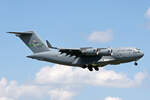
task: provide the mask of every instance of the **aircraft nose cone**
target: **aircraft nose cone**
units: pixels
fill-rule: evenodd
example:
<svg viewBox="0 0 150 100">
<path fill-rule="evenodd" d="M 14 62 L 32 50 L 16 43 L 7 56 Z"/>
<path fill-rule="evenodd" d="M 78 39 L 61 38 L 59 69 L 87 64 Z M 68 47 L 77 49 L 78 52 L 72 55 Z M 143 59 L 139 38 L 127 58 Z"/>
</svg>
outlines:
<svg viewBox="0 0 150 100">
<path fill-rule="evenodd" d="M 142 58 L 144 55 L 143 51 L 142 53 L 141 51 L 140 57 Z"/>
<path fill-rule="evenodd" d="M 144 55 L 144 53 L 142 53 L 141 56 L 142 58 Z"/>
</svg>

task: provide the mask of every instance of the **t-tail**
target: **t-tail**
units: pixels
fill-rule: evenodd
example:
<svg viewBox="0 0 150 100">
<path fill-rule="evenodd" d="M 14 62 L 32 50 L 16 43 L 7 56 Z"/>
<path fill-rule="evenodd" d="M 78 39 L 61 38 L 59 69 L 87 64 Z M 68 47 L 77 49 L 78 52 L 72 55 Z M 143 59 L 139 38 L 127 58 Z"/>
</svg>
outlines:
<svg viewBox="0 0 150 100">
<path fill-rule="evenodd" d="M 37 53 L 42 52 L 49 51 L 49 49 L 40 39 L 36 34 L 34 31 L 28 31 L 24 32 L 7 32 L 13 34 L 14 34 L 20 38 L 32 51 L 33 53 Z"/>
</svg>

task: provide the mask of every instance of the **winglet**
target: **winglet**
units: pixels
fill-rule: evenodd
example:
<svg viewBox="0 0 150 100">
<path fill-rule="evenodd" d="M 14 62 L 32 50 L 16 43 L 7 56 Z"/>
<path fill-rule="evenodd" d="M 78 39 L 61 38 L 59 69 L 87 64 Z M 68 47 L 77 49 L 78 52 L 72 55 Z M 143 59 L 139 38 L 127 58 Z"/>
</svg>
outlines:
<svg viewBox="0 0 150 100">
<path fill-rule="evenodd" d="M 8 32 L 6 33 L 15 34 L 16 36 L 25 35 L 31 35 L 35 32 L 31 31 L 27 31 L 25 32 Z"/>
</svg>

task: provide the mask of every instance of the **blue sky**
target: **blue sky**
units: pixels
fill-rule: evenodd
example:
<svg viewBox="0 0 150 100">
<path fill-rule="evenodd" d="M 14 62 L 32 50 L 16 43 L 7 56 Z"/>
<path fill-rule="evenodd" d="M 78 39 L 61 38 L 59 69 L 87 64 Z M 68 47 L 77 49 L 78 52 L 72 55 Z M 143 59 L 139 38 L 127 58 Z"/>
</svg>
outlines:
<svg viewBox="0 0 150 100">
<path fill-rule="evenodd" d="M 50 41 L 54 46 L 61 47 L 67 47 L 72 48 L 92 46 L 95 47 L 137 47 L 141 49 L 146 55 L 138 62 L 140 66 L 136 67 L 131 63 L 113 66 L 108 66 L 103 69 L 109 72 L 110 71 L 114 71 L 119 77 L 123 73 L 127 78 L 132 80 L 136 74 L 140 72 L 145 75 L 145 76 L 141 83 L 134 87 L 128 85 L 128 88 L 122 87 L 98 85 L 87 84 L 86 82 L 81 83 L 77 89 L 74 83 L 68 84 L 70 88 L 69 89 L 65 86 L 61 86 L 61 91 L 67 90 L 64 94 L 68 91 L 75 93 L 73 95 L 69 94 L 70 97 L 66 98 L 64 96 L 64 100 L 85 100 L 83 99 L 89 100 L 93 99 L 94 100 L 133 100 L 150 99 L 150 94 L 149 96 L 150 88 L 149 84 L 150 82 L 149 75 L 150 71 L 149 62 L 150 52 L 149 54 L 150 30 L 150 1 L 146 0 L 127 0 L 123 1 L 117 0 L 63 0 L 42 0 L 14 0 L 12 1 L 8 0 L 4 0 L 0 2 L 0 37 L 1 53 L 0 72 L 0 84 L 8 83 L 8 87 L 12 85 L 12 79 L 19 85 L 15 86 L 26 88 L 22 86 L 35 85 L 38 87 L 37 83 L 33 82 L 37 78 L 37 74 L 41 72 L 42 74 L 42 69 L 47 68 L 44 66 L 49 66 L 48 69 L 53 67 L 57 69 L 57 65 L 50 63 L 33 60 L 25 57 L 33 53 L 17 38 L 9 34 L 6 34 L 6 32 L 11 31 L 22 31 L 35 30 L 45 43 L 46 39 Z M 51 98 L 59 92 L 59 86 L 54 86 L 55 87 L 54 91 L 49 92 L 50 96 L 46 95 L 46 89 L 41 97 L 30 96 L 24 92 L 16 97 L 10 96 L 10 93 L 2 94 L 0 90 L 0 100 L 25 100 L 26 98 L 34 100 L 34 99 L 45 100 L 57 100 L 60 98 Z M 106 42 L 88 40 L 90 35 L 96 32 L 99 34 L 107 34 L 106 38 L 108 38 Z M 67 71 L 70 70 L 74 73 L 75 70 L 79 71 L 82 69 L 66 69 Z M 50 85 L 50 91 L 53 87 Z M 111 96 L 111 99 L 106 98 Z M 89 72 L 85 72 L 86 74 Z"/>
</svg>

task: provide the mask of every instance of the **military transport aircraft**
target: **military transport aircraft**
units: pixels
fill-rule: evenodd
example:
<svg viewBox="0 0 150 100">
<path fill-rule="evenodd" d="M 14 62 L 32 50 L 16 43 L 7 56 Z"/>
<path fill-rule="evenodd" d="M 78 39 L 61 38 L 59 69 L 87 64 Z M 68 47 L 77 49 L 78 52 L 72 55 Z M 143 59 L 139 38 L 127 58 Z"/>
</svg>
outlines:
<svg viewBox="0 0 150 100">
<path fill-rule="evenodd" d="M 99 67 L 103 67 L 110 64 L 110 65 L 114 65 L 124 63 L 130 62 L 134 61 L 135 63 L 133 64 L 138 65 L 136 61 L 137 61 L 142 57 L 144 56 L 144 53 L 139 50 L 141 49 L 135 48 L 94 48 L 90 47 L 78 48 L 61 48 L 53 47 L 46 39 L 47 46 L 41 41 L 34 31 L 28 31 L 24 32 L 7 32 L 10 33 L 14 34 L 17 36 L 32 50 L 33 54 L 26 57 L 43 61 L 46 61 L 54 63 L 72 66 L 80 67 L 89 69 L 89 71 L 93 71 L 94 68 L 97 72 L 99 69 Z"/>
</svg>

